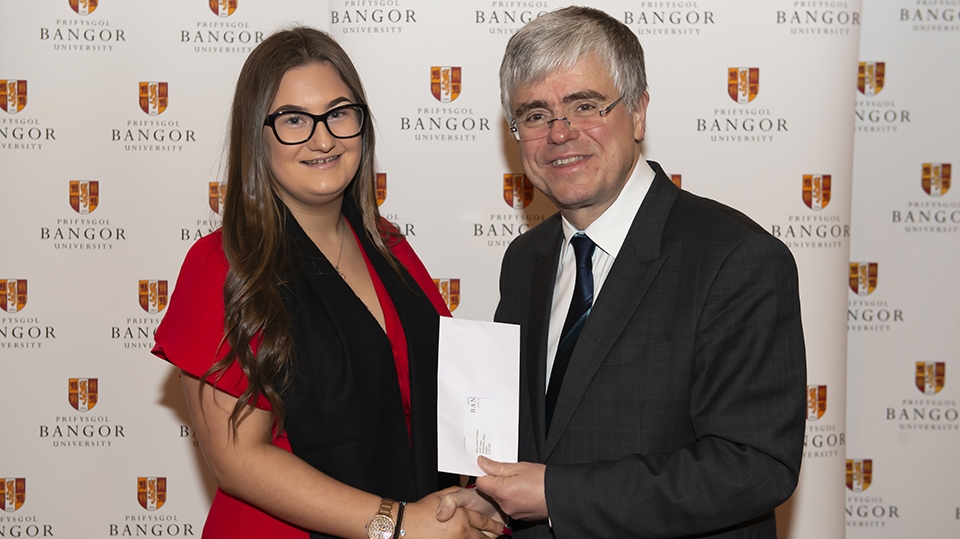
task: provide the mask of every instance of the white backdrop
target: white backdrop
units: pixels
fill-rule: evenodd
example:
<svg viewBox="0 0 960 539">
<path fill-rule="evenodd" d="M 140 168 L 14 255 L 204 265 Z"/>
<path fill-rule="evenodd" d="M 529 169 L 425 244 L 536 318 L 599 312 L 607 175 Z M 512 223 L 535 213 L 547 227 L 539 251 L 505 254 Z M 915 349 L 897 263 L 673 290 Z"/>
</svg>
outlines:
<svg viewBox="0 0 960 539">
<path fill-rule="evenodd" d="M 0 0 L 0 76 L 6 90 L 0 100 L 1 292 L 8 292 L 0 316 L 0 388 L 7 404 L 0 420 L 0 478 L 5 478 L 0 534 L 49 537 L 199 536 L 213 487 L 191 433 L 175 371 L 148 352 L 184 254 L 195 239 L 216 227 L 225 124 L 236 75 L 249 50 L 277 28 L 300 22 L 328 30 L 350 53 L 363 77 L 378 130 L 378 169 L 384 181 L 382 213 L 399 224 L 462 318 L 490 319 L 495 308 L 500 257 L 512 238 L 554 212 L 542 193 L 528 190 L 499 106 L 497 72 L 505 42 L 526 20 L 567 3 L 539 0 L 433 2 L 418 0 L 170 0 Z M 635 29 L 647 52 L 651 99 L 644 155 L 661 163 L 683 188 L 739 208 L 789 245 L 799 263 L 811 395 L 801 487 L 779 514 L 782 537 L 956 537 L 960 532 L 960 487 L 932 482 L 936 476 L 957 477 L 957 394 L 935 369 L 955 365 L 960 291 L 950 273 L 957 265 L 960 204 L 942 171 L 936 198 L 922 189 L 922 165 L 957 163 L 957 109 L 949 104 L 959 81 L 957 1 L 874 0 L 861 11 L 860 1 L 714 0 L 639 2 L 592 2 Z M 850 287 L 850 263 L 878 264 L 873 292 L 859 296 Z M 433 69 L 461 76 L 457 95 L 431 92 Z M 915 386 L 916 362 L 932 363 L 932 394 L 924 395 Z M 729 92 L 730 69 L 747 77 L 743 96 Z M 857 474 L 844 494 L 845 458 L 851 470 L 870 469 L 869 477 Z M 857 70 L 865 62 L 865 93 L 857 93 Z M 851 396 L 847 403 L 847 317 Z"/>
<path fill-rule="evenodd" d="M 960 261 L 960 189 L 951 188 L 948 169 L 960 161 L 960 111 L 950 105 L 960 80 L 960 2 L 865 1 L 860 56 L 864 71 L 863 91 L 857 93 L 851 264 L 867 268 L 865 288 L 857 293 L 848 288 L 849 372 L 848 428 L 850 440 L 846 458 L 869 468 L 858 489 L 848 488 L 846 496 L 848 538 L 960 537 L 960 488 L 955 481 L 937 481 L 944 477 L 958 477 L 960 440 L 955 372 L 960 345 L 960 284 L 953 276 Z M 933 169 L 933 182 L 924 186 L 924 169 Z M 870 283 L 870 265 L 874 263 L 875 281 Z"/>
</svg>

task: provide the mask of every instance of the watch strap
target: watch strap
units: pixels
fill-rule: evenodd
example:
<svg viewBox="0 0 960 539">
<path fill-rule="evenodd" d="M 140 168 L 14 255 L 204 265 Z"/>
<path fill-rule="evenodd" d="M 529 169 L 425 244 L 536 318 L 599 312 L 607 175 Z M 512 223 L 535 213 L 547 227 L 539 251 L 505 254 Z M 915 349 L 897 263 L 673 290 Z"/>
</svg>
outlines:
<svg viewBox="0 0 960 539">
<path fill-rule="evenodd" d="M 389 498 L 382 498 L 379 509 L 376 515 L 383 515 L 391 518 L 393 506 L 394 501 Z"/>
</svg>

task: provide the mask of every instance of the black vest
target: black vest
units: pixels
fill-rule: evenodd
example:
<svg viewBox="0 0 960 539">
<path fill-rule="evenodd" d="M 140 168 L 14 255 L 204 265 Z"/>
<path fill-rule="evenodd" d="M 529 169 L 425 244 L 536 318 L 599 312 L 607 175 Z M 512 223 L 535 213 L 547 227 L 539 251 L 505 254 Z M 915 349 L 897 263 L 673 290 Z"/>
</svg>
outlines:
<svg viewBox="0 0 960 539">
<path fill-rule="evenodd" d="M 411 436 L 407 430 L 391 343 L 372 314 L 339 275 L 290 214 L 285 217 L 289 241 L 291 275 L 281 293 L 293 323 L 296 355 L 293 385 L 282 394 L 287 411 L 285 425 L 293 453 L 322 472 L 346 484 L 377 495 L 400 501 L 415 501 L 432 492 L 457 483 L 456 476 L 437 473 L 437 356 L 439 317 L 433 305 L 406 270 L 398 263 L 402 275 L 397 274 L 365 235 L 359 213 L 345 199 L 344 214 L 360 238 L 361 245 L 392 300 L 401 321 L 407 342 L 411 391 Z M 311 538 L 330 537 L 312 532 Z"/>
</svg>

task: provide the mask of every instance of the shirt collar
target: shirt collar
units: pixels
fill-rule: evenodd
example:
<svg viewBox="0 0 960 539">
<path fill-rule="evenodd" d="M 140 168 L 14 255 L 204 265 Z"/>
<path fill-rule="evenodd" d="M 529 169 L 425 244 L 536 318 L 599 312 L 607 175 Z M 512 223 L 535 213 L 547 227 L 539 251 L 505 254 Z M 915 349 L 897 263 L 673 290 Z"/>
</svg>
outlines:
<svg viewBox="0 0 960 539">
<path fill-rule="evenodd" d="M 639 208 L 649 189 L 655 176 L 655 172 L 641 155 L 630 177 L 625 184 L 617 198 L 611 206 L 583 231 L 579 230 L 561 216 L 565 250 L 571 239 L 577 233 L 584 233 L 604 252 L 615 259 L 623 244 Z"/>
</svg>

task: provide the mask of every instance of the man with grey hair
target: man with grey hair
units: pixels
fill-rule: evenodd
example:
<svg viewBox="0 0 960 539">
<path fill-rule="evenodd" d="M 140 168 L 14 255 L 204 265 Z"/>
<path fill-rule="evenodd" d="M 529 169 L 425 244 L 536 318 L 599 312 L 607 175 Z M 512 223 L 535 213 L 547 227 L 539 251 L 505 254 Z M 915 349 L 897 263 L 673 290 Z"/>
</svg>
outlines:
<svg viewBox="0 0 960 539">
<path fill-rule="evenodd" d="M 479 458 L 486 476 L 477 479 L 476 490 L 465 489 L 444 498 L 438 518 L 443 519 L 456 504 L 492 510 L 475 491 L 494 501 L 513 521 L 517 537 L 567 538 L 676 537 L 776 538 L 774 509 L 789 497 L 797 484 L 804 436 L 806 371 L 796 266 L 789 249 L 740 212 L 676 188 L 659 165 L 641 156 L 648 102 L 642 46 L 629 28 L 597 9 L 571 7 L 548 13 L 522 27 L 509 41 L 500 71 L 502 102 L 527 178 L 559 207 L 559 213 L 513 241 L 503 258 L 496 320 L 521 325 L 520 464 L 501 463 Z"/>
</svg>

